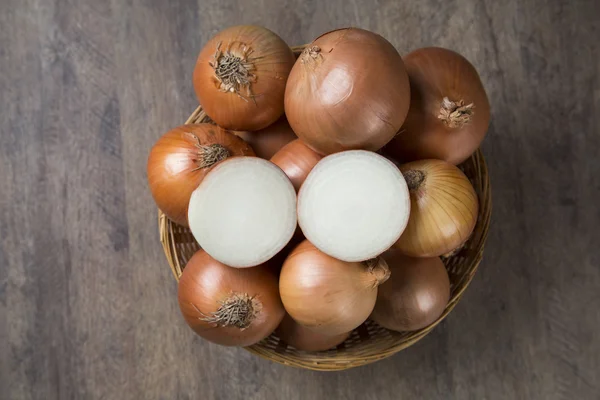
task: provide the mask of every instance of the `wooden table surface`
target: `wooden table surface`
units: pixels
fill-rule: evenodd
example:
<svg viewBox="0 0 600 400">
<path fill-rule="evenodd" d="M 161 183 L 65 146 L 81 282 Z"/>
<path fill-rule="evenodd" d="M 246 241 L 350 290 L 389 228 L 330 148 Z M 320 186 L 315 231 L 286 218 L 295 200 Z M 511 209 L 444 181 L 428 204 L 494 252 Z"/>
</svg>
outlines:
<svg viewBox="0 0 600 400">
<path fill-rule="evenodd" d="M 375 0 L 211 1 L 159 0 L 1 0 L 0 13 L 0 399 L 518 399 L 597 399 L 600 394 L 600 251 L 600 162 L 600 117 L 599 6 L 597 1 L 523 0 L 492 1 L 442 0 L 399 1 Z M 159 244 L 155 211 L 146 183 L 145 169 L 148 150 L 161 133 L 183 122 L 197 104 L 190 81 L 197 52 L 212 34 L 225 27 L 241 23 L 262 24 L 276 31 L 289 43 L 301 44 L 332 28 L 353 25 L 373 30 L 387 37 L 402 53 L 427 45 L 445 46 L 463 53 L 479 69 L 493 108 L 492 124 L 482 149 L 489 163 L 494 199 L 493 219 L 483 264 L 458 307 L 434 332 L 411 348 L 376 364 L 339 373 L 319 373 L 286 367 L 257 358 L 243 350 L 214 346 L 195 337 L 180 317 L 176 299 L 176 286 Z"/>
</svg>

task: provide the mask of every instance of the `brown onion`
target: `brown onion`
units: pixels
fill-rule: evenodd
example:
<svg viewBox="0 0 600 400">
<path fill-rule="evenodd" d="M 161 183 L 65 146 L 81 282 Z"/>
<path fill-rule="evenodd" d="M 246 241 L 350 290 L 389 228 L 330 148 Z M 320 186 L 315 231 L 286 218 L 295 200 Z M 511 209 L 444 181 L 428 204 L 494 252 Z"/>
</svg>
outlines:
<svg viewBox="0 0 600 400">
<path fill-rule="evenodd" d="M 414 258 L 402 255 L 397 251 L 391 250 L 382 255 L 390 268 L 391 274 L 390 278 L 379 287 L 377 301 L 371 317 L 376 322 L 383 327 L 396 331 L 409 331 L 421 329 L 436 321 L 443 313 L 448 302 L 450 294 L 450 284 L 447 272 L 442 262 L 438 257 L 428 258 Z"/>
<path fill-rule="evenodd" d="M 438 257 L 451 251 L 463 244 L 470 236 L 476 224 L 478 212 L 478 199 L 473 187 L 462 171 L 452 164 L 439 160 L 422 160 L 405 164 L 400 167 L 408 186 L 410 192 L 411 206 L 410 217 L 406 229 L 394 246 L 405 254 L 415 257 Z"/>
<path fill-rule="evenodd" d="M 251 156 L 255 154 L 250 146 L 233 134 L 219 127 L 209 124 L 190 124 L 175 128 L 168 132 L 159 139 L 151 150 L 147 165 L 147 174 L 150 188 L 154 199 L 158 207 L 172 220 L 178 224 L 187 226 L 187 212 L 191 194 L 198 186 L 210 169 L 219 162 L 229 157 L 236 156 Z"/>
<path fill-rule="evenodd" d="M 297 137 L 289 125 L 286 118 L 282 117 L 276 122 L 263 129 L 254 132 L 250 131 L 232 132 L 235 134 L 245 140 L 252 148 L 255 152 L 257 157 L 265 159 L 269 159 L 275 155 L 283 146 L 296 139 Z"/>
<path fill-rule="evenodd" d="M 353 149 L 378 150 L 394 137 L 404 121 L 409 107 L 410 91 L 408 79 L 402 59 L 394 47 L 382 37 L 372 32 L 356 28 L 347 28 L 326 33 L 307 46 L 291 71 L 285 93 L 285 110 L 289 123 L 298 136 L 310 147 L 323 155 Z"/>
<path fill-rule="evenodd" d="M 266 28 L 255 26 L 234 26 L 220 32 L 209 40 L 199 55 L 193 75 L 193 83 L 199 101 L 207 115 L 217 124 L 227 129 L 242 131 L 262 129 L 275 122 L 284 112 L 283 101 L 286 83 L 290 71 L 295 61 L 294 55 L 288 45 L 278 36 Z"/>
<path fill-rule="evenodd" d="M 269 260 L 266 263 L 274 274 L 279 277 L 282 268 L 285 261 L 289 255 L 294 249 L 297 246 L 303 241 L 306 240 L 300 228 L 298 226 L 292 238 L 286 246 L 278 253 Z"/>
<path fill-rule="evenodd" d="M 314 166 L 321 160 L 322 156 L 317 153 L 304 144 L 300 139 L 296 139 L 283 147 L 272 157 L 270 161 L 281 168 L 288 177 L 298 193 L 301 186 Z"/>
<path fill-rule="evenodd" d="M 325 335 L 339 335 L 353 330 L 365 321 L 373 310 L 377 295 L 377 287 L 389 278 L 389 270 L 383 259 L 376 259 L 365 262 L 345 262 L 326 255 L 309 242 L 305 240 L 293 250 L 284 263 L 280 277 L 280 292 L 282 301 L 286 310 L 295 321 L 318 333 Z"/>
<path fill-rule="evenodd" d="M 199 250 L 190 260 L 184 270 L 179 282 L 178 298 L 181 311 L 188 325 L 200 336 L 214 343 L 230 346 L 249 346 L 269 336 L 277 327 L 285 314 L 278 292 L 277 279 L 265 265 L 244 269 L 231 268 L 213 259 L 204 250 Z"/>
<path fill-rule="evenodd" d="M 409 111 L 401 131 L 386 147 L 384 152 L 404 162 L 428 158 L 441 159 L 456 165 L 470 157 L 479 146 L 487 131 L 490 119 L 490 105 L 483 85 L 477 72 L 471 63 L 462 56 L 452 51 L 441 48 L 422 48 L 405 55 L 404 60 L 409 77 L 411 89 L 411 101 Z"/>
<path fill-rule="evenodd" d="M 350 336 L 350 332 L 348 332 L 333 336 L 323 335 L 315 332 L 294 321 L 287 313 L 275 333 L 286 343 L 299 350 L 308 351 L 324 351 L 332 348 L 342 343 Z"/>
</svg>

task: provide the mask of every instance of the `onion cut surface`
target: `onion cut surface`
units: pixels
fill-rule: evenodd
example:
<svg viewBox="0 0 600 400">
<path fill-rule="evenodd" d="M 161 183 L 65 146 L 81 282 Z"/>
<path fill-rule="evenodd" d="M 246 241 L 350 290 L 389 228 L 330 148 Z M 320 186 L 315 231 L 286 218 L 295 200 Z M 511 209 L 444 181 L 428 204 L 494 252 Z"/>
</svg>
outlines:
<svg viewBox="0 0 600 400">
<path fill-rule="evenodd" d="M 410 213 L 410 201 L 408 188 L 400 170 L 390 161 L 376 153 L 360 150 L 354 150 L 334 154 L 324 158 L 313 168 L 300 190 L 298 200 L 298 218 L 300 226 L 306 238 L 322 251 L 331 256 L 344 261 L 364 261 L 375 257 L 387 250 L 396 242 L 406 227 Z"/>
<path fill-rule="evenodd" d="M 191 196 L 188 217 L 190 228 L 195 238 L 203 249 L 216 260 L 233 267 L 250 267 L 266 262 L 284 248 L 292 237 L 297 226 L 296 209 L 296 194 L 293 186 L 281 169 L 268 161 L 254 157 L 237 157 L 222 162 L 211 171 Z"/>
</svg>

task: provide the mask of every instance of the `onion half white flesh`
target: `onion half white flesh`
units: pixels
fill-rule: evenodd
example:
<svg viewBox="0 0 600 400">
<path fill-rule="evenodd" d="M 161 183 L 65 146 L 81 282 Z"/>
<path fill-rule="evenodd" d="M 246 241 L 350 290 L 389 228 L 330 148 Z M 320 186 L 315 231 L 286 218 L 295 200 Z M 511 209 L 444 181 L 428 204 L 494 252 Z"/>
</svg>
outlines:
<svg viewBox="0 0 600 400">
<path fill-rule="evenodd" d="M 191 196 L 188 213 L 189 225 L 193 235 L 202 248 L 211 256 L 222 263 L 232 267 L 252 267 L 267 261 L 279 252 L 291 240 L 297 225 L 296 202 L 296 194 L 293 186 L 281 169 L 268 161 L 254 157 L 235 157 L 222 162 L 214 167 Z"/>
<path fill-rule="evenodd" d="M 410 213 L 410 199 L 407 185 L 400 170 L 390 161 L 376 153 L 360 150 L 353 150 L 334 154 L 324 158 L 313 169 L 302 186 L 298 196 L 298 220 L 305 237 L 324 253 L 341 260 L 350 262 L 367 260 L 376 257 L 391 247 L 398 239 L 406 227 Z"/>
</svg>

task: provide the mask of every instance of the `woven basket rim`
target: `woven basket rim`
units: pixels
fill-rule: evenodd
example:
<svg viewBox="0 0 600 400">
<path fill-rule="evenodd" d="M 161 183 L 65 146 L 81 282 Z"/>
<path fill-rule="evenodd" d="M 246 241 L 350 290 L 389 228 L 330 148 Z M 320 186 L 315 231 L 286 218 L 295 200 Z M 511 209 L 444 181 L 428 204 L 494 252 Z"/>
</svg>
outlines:
<svg viewBox="0 0 600 400">
<path fill-rule="evenodd" d="M 483 257 L 483 251 L 489 228 L 492 206 L 490 181 L 485 160 L 479 148 L 471 157 L 468 162 L 472 164 L 475 171 L 475 177 L 474 188 L 478 189 L 479 207 L 478 219 L 474 232 L 467 242 L 469 246 L 475 241 L 476 252 L 468 259 L 469 265 L 467 273 L 461 276 L 457 283 L 458 287 L 454 292 L 444 312 L 436 321 L 424 328 L 410 333 L 406 337 L 396 340 L 389 340 L 368 354 L 344 356 L 341 351 L 332 356 L 331 352 L 298 352 L 302 357 L 292 355 L 267 347 L 263 342 L 244 348 L 248 351 L 261 357 L 284 365 L 319 371 L 335 371 L 342 370 L 372 363 L 388 357 L 412 345 L 430 333 L 456 306 L 472 280 Z M 169 265 L 176 280 L 178 280 L 183 270 L 178 254 L 175 226 L 159 209 L 158 216 L 160 240 Z M 200 105 L 187 119 L 186 124 L 203 122 L 207 118 Z M 297 46 L 292 48 L 297 56 L 303 50 L 305 46 Z M 391 336 L 395 334 L 390 331 Z"/>
</svg>

